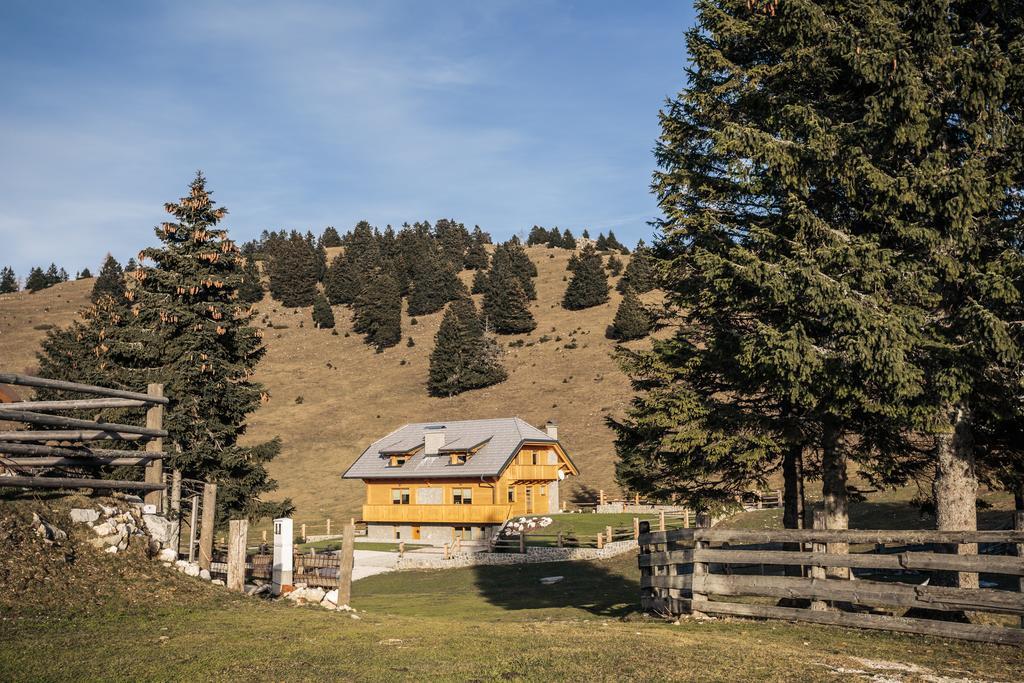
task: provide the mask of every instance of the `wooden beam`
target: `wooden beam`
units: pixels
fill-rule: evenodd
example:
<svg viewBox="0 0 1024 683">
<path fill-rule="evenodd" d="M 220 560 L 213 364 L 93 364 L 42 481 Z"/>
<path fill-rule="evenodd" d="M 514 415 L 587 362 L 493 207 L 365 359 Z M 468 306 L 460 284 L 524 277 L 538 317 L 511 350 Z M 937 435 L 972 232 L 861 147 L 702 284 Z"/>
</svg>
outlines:
<svg viewBox="0 0 1024 683">
<path fill-rule="evenodd" d="M 143 407 L 149 404 L 145 401 L 130 399 L 108 398 L 98 399 L 61 400 L 47 401 L 23 401 L 8 403 L 0 403 L 4 410 L 22 410 L 42 412 L 51 411 L 80 410 L 96 410 L 110 408 L 120 408 Z"/>
<path fill-rule="evenodd" d="M 351 605 L 351 590 L 354 561 L 354 537 L 355 533 L 354 524 L 350 521 L 344 525 L 338 577 L 338 589 L 337 606 Z"/>
<path fill-rule="evenodd" d="M 148 442 L 145 447 L 147 451 L 159 452 L 163 450 L 163 441 L 162 437 L 168 435 L 163 429 L 164 406 L 158 402 L 147 410 L 146 421 L 146 430 L 159 436 Z M 146 467 L 145 474 L 145 481 L 163 484 L 163 464 L 161 459 L 152 460 Z M 157 510 L 162 510 L 162 504 L 165 496 L 164 489 L 149 492 L 145 498 L 145 502 L 156 506 Z M 148 384 L 148 395 L 154 400 L 163 398 L 163 384 L 157 383 Z"/>
<path fill-rule="evenodd" d="M 106 449 L 83 446 L 50 446 L 35 444 L 0 442 L 0 453 L 6 453 L 14 455 L 28 455 L 74 457 L 138 457 L 144 455 L 148 458 L 166 458 L 167 454 L 161 451 L 146 451 L 115 449 Z"/>
<path fill-rule="evenodd" d="M 1014 526 L 1015 530 L 1024 532 L 1024 510 L 1016 510 L 1014 516 Z M 1015 543 L 1015 554 L 1018 559 L 1024 561 L 1024 542 Z M 1024 576 L 1018 580 L 1018 591 L 1024 595 Z M 1024 630 L 1024 614 L 1020 619 L 1020 626 Z"/>
<path fill-rule="evenodd" d="M 0 432 L 0 441 L 13 441 L 17 442 L 32 441 L 46 442 L 55 441 L 82 441 L 105 440 L 122 440 L 126 441 L 147 440 L 154 438 L 121 432 L 98 430 L 81 430 L 75 431 L 59 430 L 45 431 L 21 430 L 14 431 Z"/>
<path fill-rule="evenodd" d="M 657 588 L 687 590 L 691 590 L 693 586 L 693 580 L 692 575 L 688 574 L 671 575 L 663 574 L 657 575 L 641 576 L 641 588 Z"/>
<path fill-rule="evenodd" d="M 128 433 L 154 437 L 167 437 L 167 432 L 161 429 L 124 424 L 100 422 L 54 415 L 50 415 L 27 411 L 10 411 L 0 405 L 0 420 L 13 421 L 70 428 Z M 162 406 L 156 406 L 155 409 L 162 409 Z"/>
<path fill-rule="evenodd" d="M 924 530 L 894 530 L 776 529 L 760 531 L 721 529 L 716 528 L 690 531 L 694 539 L 716 543 L 746 543 L 750 544 L 773 543 L 851 543 L 874 544 L 879 543 L 924 544 L 938 543 L 943 544 L 1024 542 L 1024 531 L 1005 530 L 995 531 L 946 531 Z M 685 530 L 664 532 L 671 537 Z M 655 539 L 649 542 L 665 542 Z M 650 536 L 657 537 L 657 533 Z"/>
<path fill-rule="evenodd" d="M 228 589 L 237 592 L 244 592 L 246 559 L 247 535 L 248 520 L 229 520 L 229 529 L 227 567 L 227 579 L 226 584 Z"/>
<path fill-rule="evenodd" d="M 705 601 L 693 605 L 694 610 L 709 614 L 779 619 L 848 627 L 911 633 L 984 642 L 1020 645 L 1024 644 L 1024 629 L 1009 628 L 994 626 L 957 623 L 933 620 L 847 612 L 825 612 L 802 609 L 751 604 Z"/>
<path fill-rule="evenodd" d="M 77 489 L 81 488 L 100 489 L 120 489 L 146 491 L 151 490 L 153 485 L 145 482 L 121 480 L 45 477 L 19 476 L 0 477 L 0 487 L 48 488 L 49 489 L 60 488 Z"/>
<path fill-rule="evenodd" d="M 780 598 L 804 598 L 812 600 L 832 600 L 872 606 L 882 605 L 952 611 L 985 611 L 1010 614 L 1024 614 L 1024 594 L 1009 591 L 986 589 L 970 589 L 863 580 L 829 579 L 777 576 L 739 575 L 698 575 L 695 571 L 693 587 L 694 595 L 702 594 L 730 596 L 747 595 Z"/>
<path fill-rule="evenodd" d="M 157 403 L 162 404 L 168 404 L 168 399 L 160 397 L 156 399 L 146 394 L 84 384 L 31 376 L 13 373 L 0 373 L 0 383 L 77 392 L 103 396 L 139 400 L 149 404 Z"/>
<path fill-rule="evenodd" d="M 148 464 L 155 459 L 147 456 L 125 457 L 84 456 L 68 457 L 8 457 L 0 456 L 0 465 L 23 467 L 88 467 L 111 466 L 139 466 Z"/>
<path fill-rule="evenodd" d="M 638 562 L 640 567 L 662 566 L 672 564 L 687 564 L 694 561 L 695 555 L 693 549 L 681 549 L 663 552 L 652 552 L 639 555 Z M 700 551 L 704 553 L 708 551 Z"/>
<path fill-rule="evenodd" d="M 199 564 L 201 568 L 209 570 L 212 560 L 216 506 L 216 497 L 217 485 L 212 483 L 206 483 L 203 492 L 201 526 L 199 544 Z"/>
<path fill-rule="evenodd" d="M 641 534 L 640 538 L 638 542 L 642 545 L 661 544 L 678 541 L 694 541 L 695 528 L 683 528 L 663 531 L 655 531 L 645 534 Z"/>
<path fill-rule="evenodd" d="M 769 551 L 722 548 L 700 550 L 695 557 L 698 561 L 728 564 L 815 565 L 826 567 L 870 568 L 921 571 L 965 571 L 1024 576 L 1024 560 L 1013 557 L 988 555 L 968 556 L 922 552 L 906 552 L 897 554 L 857 553 L 846 555 L 797 551 Z"/>
</svg>

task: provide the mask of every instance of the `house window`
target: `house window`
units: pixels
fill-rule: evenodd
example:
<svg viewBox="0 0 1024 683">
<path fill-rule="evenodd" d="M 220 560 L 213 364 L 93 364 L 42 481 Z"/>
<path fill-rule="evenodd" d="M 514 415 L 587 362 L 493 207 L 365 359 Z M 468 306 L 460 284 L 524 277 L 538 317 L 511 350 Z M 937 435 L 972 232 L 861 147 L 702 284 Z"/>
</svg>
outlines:
<svg viewBox="0 0 1024 683">
<path fill-rule="evenodd" d="M 410 489 L 406 488 L 397 488 L 391 489 L 392 499 L 392 504 L 399 505 L 406 505 L 410 504 Z"/>
<path fill-rule="evenodd" d="M 464 453 L 450 453 L 450 465 L 464 465 L 468 460 L 471 454 L 463 452 Z"/>
<path fill-rule="evenodd" d="M 508 486 L 507 493 L 507 503 L 515 503 L 515 486 Z"/>
<path fill-rule="evenodd" d="M 534 465 L 538 465 L 538 454 L 535 450 L 532 453 L 532 464 Z"/>
<path fill-rule="evenodd" d="M 458 505 L 472 505 L 472 488 L 455 488 L 452 490 L 453 496 L 453 504 Z"/>
<path fill-rule="evenodd" d="M 390 460 L 389 467 L 401 467 L 408 461 L 409 457 L 408 455 L 391 455 Z"/>
</svg>

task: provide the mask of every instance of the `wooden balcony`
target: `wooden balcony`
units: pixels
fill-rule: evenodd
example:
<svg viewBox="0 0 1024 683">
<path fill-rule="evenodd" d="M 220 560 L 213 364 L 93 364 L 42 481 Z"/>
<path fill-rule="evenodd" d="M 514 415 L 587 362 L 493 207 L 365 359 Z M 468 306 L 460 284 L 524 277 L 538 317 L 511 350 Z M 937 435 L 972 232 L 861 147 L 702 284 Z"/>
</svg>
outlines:
<svg viewBox="0 0 1024 683">
<path fill-rule="evenodd" d="M 438 505 L 434 504 L 418 505 L 363 505 L 362 510 L 362 520 L 370 522 L 406 523 L 480 524 L 499 524 L 505 521 L 511 513 L 511 505 L 474 504 L 470 505 Z"/>
<path fill-rule="evenodd" d="M 557 476 L 558 465 L 522 465 L 512 464 L 507 471 L 507 477 L 514 481 L 552 481 L 557 480 Z"/>
</svg>

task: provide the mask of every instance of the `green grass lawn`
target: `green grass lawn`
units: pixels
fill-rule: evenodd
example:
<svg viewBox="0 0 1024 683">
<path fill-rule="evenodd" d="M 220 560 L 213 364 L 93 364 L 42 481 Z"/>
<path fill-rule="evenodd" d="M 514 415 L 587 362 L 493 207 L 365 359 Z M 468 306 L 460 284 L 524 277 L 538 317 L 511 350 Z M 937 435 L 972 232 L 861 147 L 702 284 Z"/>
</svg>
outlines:
<svg viewBox="0 0 1024 683">
<path fill-rule="evenodd" d="M 300 552 L 307 552 L 312 549 L 318 551 L 329 551 L 340 550 L 343 541 L 336 539 L 297 544 L 294 547 Z M 355 549 L 360 550 L 394 552 L 398 552 L 400 544 L 389 542 L 363 541 L 356 539 L 354 545 Z M 407 544 L 404 546 L 406 550 L 411 550 L 417 548 L 427 547 L 421 544 Z"/>
</svg>

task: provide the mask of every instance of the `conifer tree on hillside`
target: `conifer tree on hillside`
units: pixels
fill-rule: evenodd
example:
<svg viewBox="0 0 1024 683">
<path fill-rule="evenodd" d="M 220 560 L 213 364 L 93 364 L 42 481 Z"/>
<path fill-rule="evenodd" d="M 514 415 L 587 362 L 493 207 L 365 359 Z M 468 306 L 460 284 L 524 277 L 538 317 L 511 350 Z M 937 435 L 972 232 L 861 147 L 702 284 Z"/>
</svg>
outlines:
<svg viewBox="0 0 1024 683">
<path fill-rule="evenodd" d="M 428 391 L 430 395 L 444 397 L 500 383 L 508 377 L 501 363 L 500 350 L 495 342 L 487 337 L 472 300 L 465 296 L 449 303 L 435 338 L 435 345 L 430 357 L 428 380 Z"/>
<path fill-rule="evenodd" d="M 553 227 L 549 232 L 545 245 L 549 248 L 560 248 L 564 246 L 562 240 L 562 233 L 557 227 Z"/>
<path fill-rule="evenodd" d="M 492 268 L 489 272 L 482 302 L 482 314 L 488 328 L 499 334 L 516 334 L 529 332 L 536 327 L 536 322 L 529 308 L 529 301 L 522 287 L 520 279 L 514 271 L 511 262 L 505 259 L 496 259 Z"/>
<path fill-rule="evenodd" d="M 529 246 L 537 246 L 545 244 L 549 241 L 550 237 L 548 230 L 535 224 L 531 229 L 528 235 L 526 244 Z"/>
<path fill-rule="evenodd" d="M 492 257 L 492 270 L 495 262 L 501 263 L 507 262 L 515 274 L 519 277 L 521 285 L 529 300 L 533 300 L 537 298 L 536 288 L 533 280 L 538 274 L 536 266 L 531 260 L 517 238 L 513 238 L 502 244 L 498 245 Z"/>
<path fill-rule="evenodd" d="M 462 269 L 466 253 L 471 243 L 471 235 L 464 225 L 452 219 L 440 219 L 435 222 L 434 231 L 437 242 L 445 259 L 450 263 L 453 269 L 457 272 Z"/>
<path fill-rule="evenodd" d="M 561 243 L 561 247 L 566 249 L 573 250 L 577 249 L 577 242 L 571 231 L 567 228 L 562 232 Z"/>
<path fill-rule="evenodd" d="M 370 274 L 366 286 L 359 294 L 353 304 L 353 331 L 364 334 L 366 343 L 375 346 L 378 351 L 398 344 L 401 339 L 401 321 L 402 303 L 401 294 L 396 279 L 390 271 L 380 268 Z"/>
<path fill-rule="evenodd" d="M 617 251 L 628 256 L 629 250 L 619 242 L 613 231 L 610 230 L 606 239 L 606 249 Z"/>
<path fill-rule="evenodd" d="M 139 267 L 134 257 L 130 257 L 126 263 L 124 267 L 124 273 L 127 274 L 135 271 Z"/>
<path fill-rule="evenodd" d="M 343 253 L 335 257 L 328 269 L 324 280 L 325 292 L 331 304 L 352 304 L 365 286 L 371 273 L 385 264 L 381 249 L 381 237 L 367 221 L 360 221 L 343 241 L 345 248 Z"/>
<path fill-rule="evenodd" d="M 471 294 L 484 294 L 487 290 L 489 278 L 489 270 L 480 269 L 475 271 L 470 290 Z"/>
<path fill-rule="evenodd" d="M 172 220 L 161 224 L 154 231 L 162 244 L 140 252 L 141 265 L 128 280 L 123 302 L 105 297 L 68 331 L 53 335 L 40 354 L 40 367 L 55 378 L 82 381 L 65 354 L 72 343 L 92 344 L 90 364 L 95 362 L 98 376 L 84 380 L 137 391 L 151 382 L 163 383 L 169 400 L 164 423 L 170 435 L 168 467 L 182 470 L 183 476 L 218 483 L 218 516 L 222 521 L 230 515 L 256 517 L 290 512 L 290 502 L 264 503 L 259 496 L 277 488 L 264 467 L 280 450 L 279 439 L 243 446 L 238 441 L 246 432 L 245 417 L 257 408 L 265 396 L 264 388 L 250 379 L 264 352 L 260 331 L 251 325 L 253 313 L 238 300 L 243 264 L 237 248 L 219 225 L 227 210 L 214 206 L 202 175 L 198 173 L 184 199 L 164 205 Z"/>
<path fill-rule="evenodd" d="M 627 287 L 632 289 L 637 293 L 644 293 L 655 289 L 658 285 L 658 268 L 657 261 L 641 239 L 634 250 L 631 258 L 626 266 L 622 276 L 615 287 L 620 293 L 624 293 Z"/>
<path fill-rule="evenodd" d="M 608 250 L 608 246 L 607 239 L 603 233 L 600 233 L 593 246 L 598 252 L 603 252 Z"/>
<path fill-rule="evenodd" d="M 589 230 L 588 229 L 584 229 L 581 234 L 581 237 L 584 239 L 589 240 L 590 238 Z"/>
<path fill-rule="evenodd" d="M 609 256 L 606 266 L 607 269 L 612 276 L 618 276 L 622 272 L 623 266 L 622 261 L 614 254 Z"/>
<path fill-rule="evenodd" d="M 472 235 L 470 245 L 466 252 L 463 264 L 464 268 L 477 271 L 485 270 L 488 266 L 490 257 L 484 239 L 484 235 L 479 226 L 476 226 Z"/>
<path fill-rule="evenodd" d="M 579 310 L 599 305 L 608 301 L 608 292 L 609 288 L 601 257 L 597 254 L 593 247 L 588 245 L 580 253 L 578 258 L 573 265 L 572 275 L 562 301 L 562 306 L 569 310 Z"/>
<path fill-rule="evenodd" d="M 242 280 L 238 290 L 239 301 L 248 304 L 253 304 L 261 302 L 264 295 L 264 291 L 258 266 L 253 258 L 244 258 L 244 263 L 242 270 Z"/>
<path fill-rule="evenodd" d="M 89 268 L 86 267 L 76 275 L 76 279 L 88 279 L 93 277 L 91 272 Z"/>
<path fill-rule="evenodd" d="M 351 304 L 358 292 L 358 280 L 350 276 L 347 263 L 343 254 L 339 254 L 331 261 L 324 279 L 324 292 L 330 304 Z"/>
<path fill-rule="evenodd" d="M 450 301 L 468 293 L 451 265 L 438 249 L 434 247 L 419 255 L 415 261 L 408 299 L 408 311 L 410 316 L 418 316 L 438 312 Z"/>
<path fill-rule="evenodd" d="M 125 277 L 120 264 L 112 255 L 108 254 L 104 261 L 99 274 L 94 283 L 91 295 L 91 301 L 96 304 L 102 297 L 107 296 L 119 301 L 123 298 L 125 290 Z"/>
<path fill-rule="evenodd" d="M 19 291 L 19 284 L 14 271 L 11 267 L 5 266 L 0 272 L 0 293 L 13 293 Z"/>
<path fill-rule="evenodd" d="M 305 237 L 294 231 L 276 248 L 269 265 L 270 287 L 271 294 L 285 307 L 293 308 L 311 306 L 316 294 L 320 265 L 315 246 L 310 244 Z"/>
<path fill-rule="evenodd" d="M 342 241 L 340 236 L 336 229 L 332 226 L 327 226 L 324 231 L 320 239 L 320 244 L 327 248 L 333 248 L 342 246 Z"/>
<path fill-rule="evenodd" d="M 314 300 L 312 316 L 315 327 L 322 329 L 333 329 L 335 326 L 335 318 L 330 304 L 324 295 L 318 292 Z"/>
<path fill-rule="evenodd" d="M 606 330 L 606 338 L 622 341 L 627 341 L 642 338 L 649 334 L 653 326 L 652 316 L 632 290 L 627 288 L 616 312 L 613 322 Z"/>
<path fill-rule="evenodd" d="M 43 270 L 39 267 L 32 267 L 25 282 L 25 289 L 32 293 L 34 293 L 50 286 L 49 282 Z"/>
</svg>

